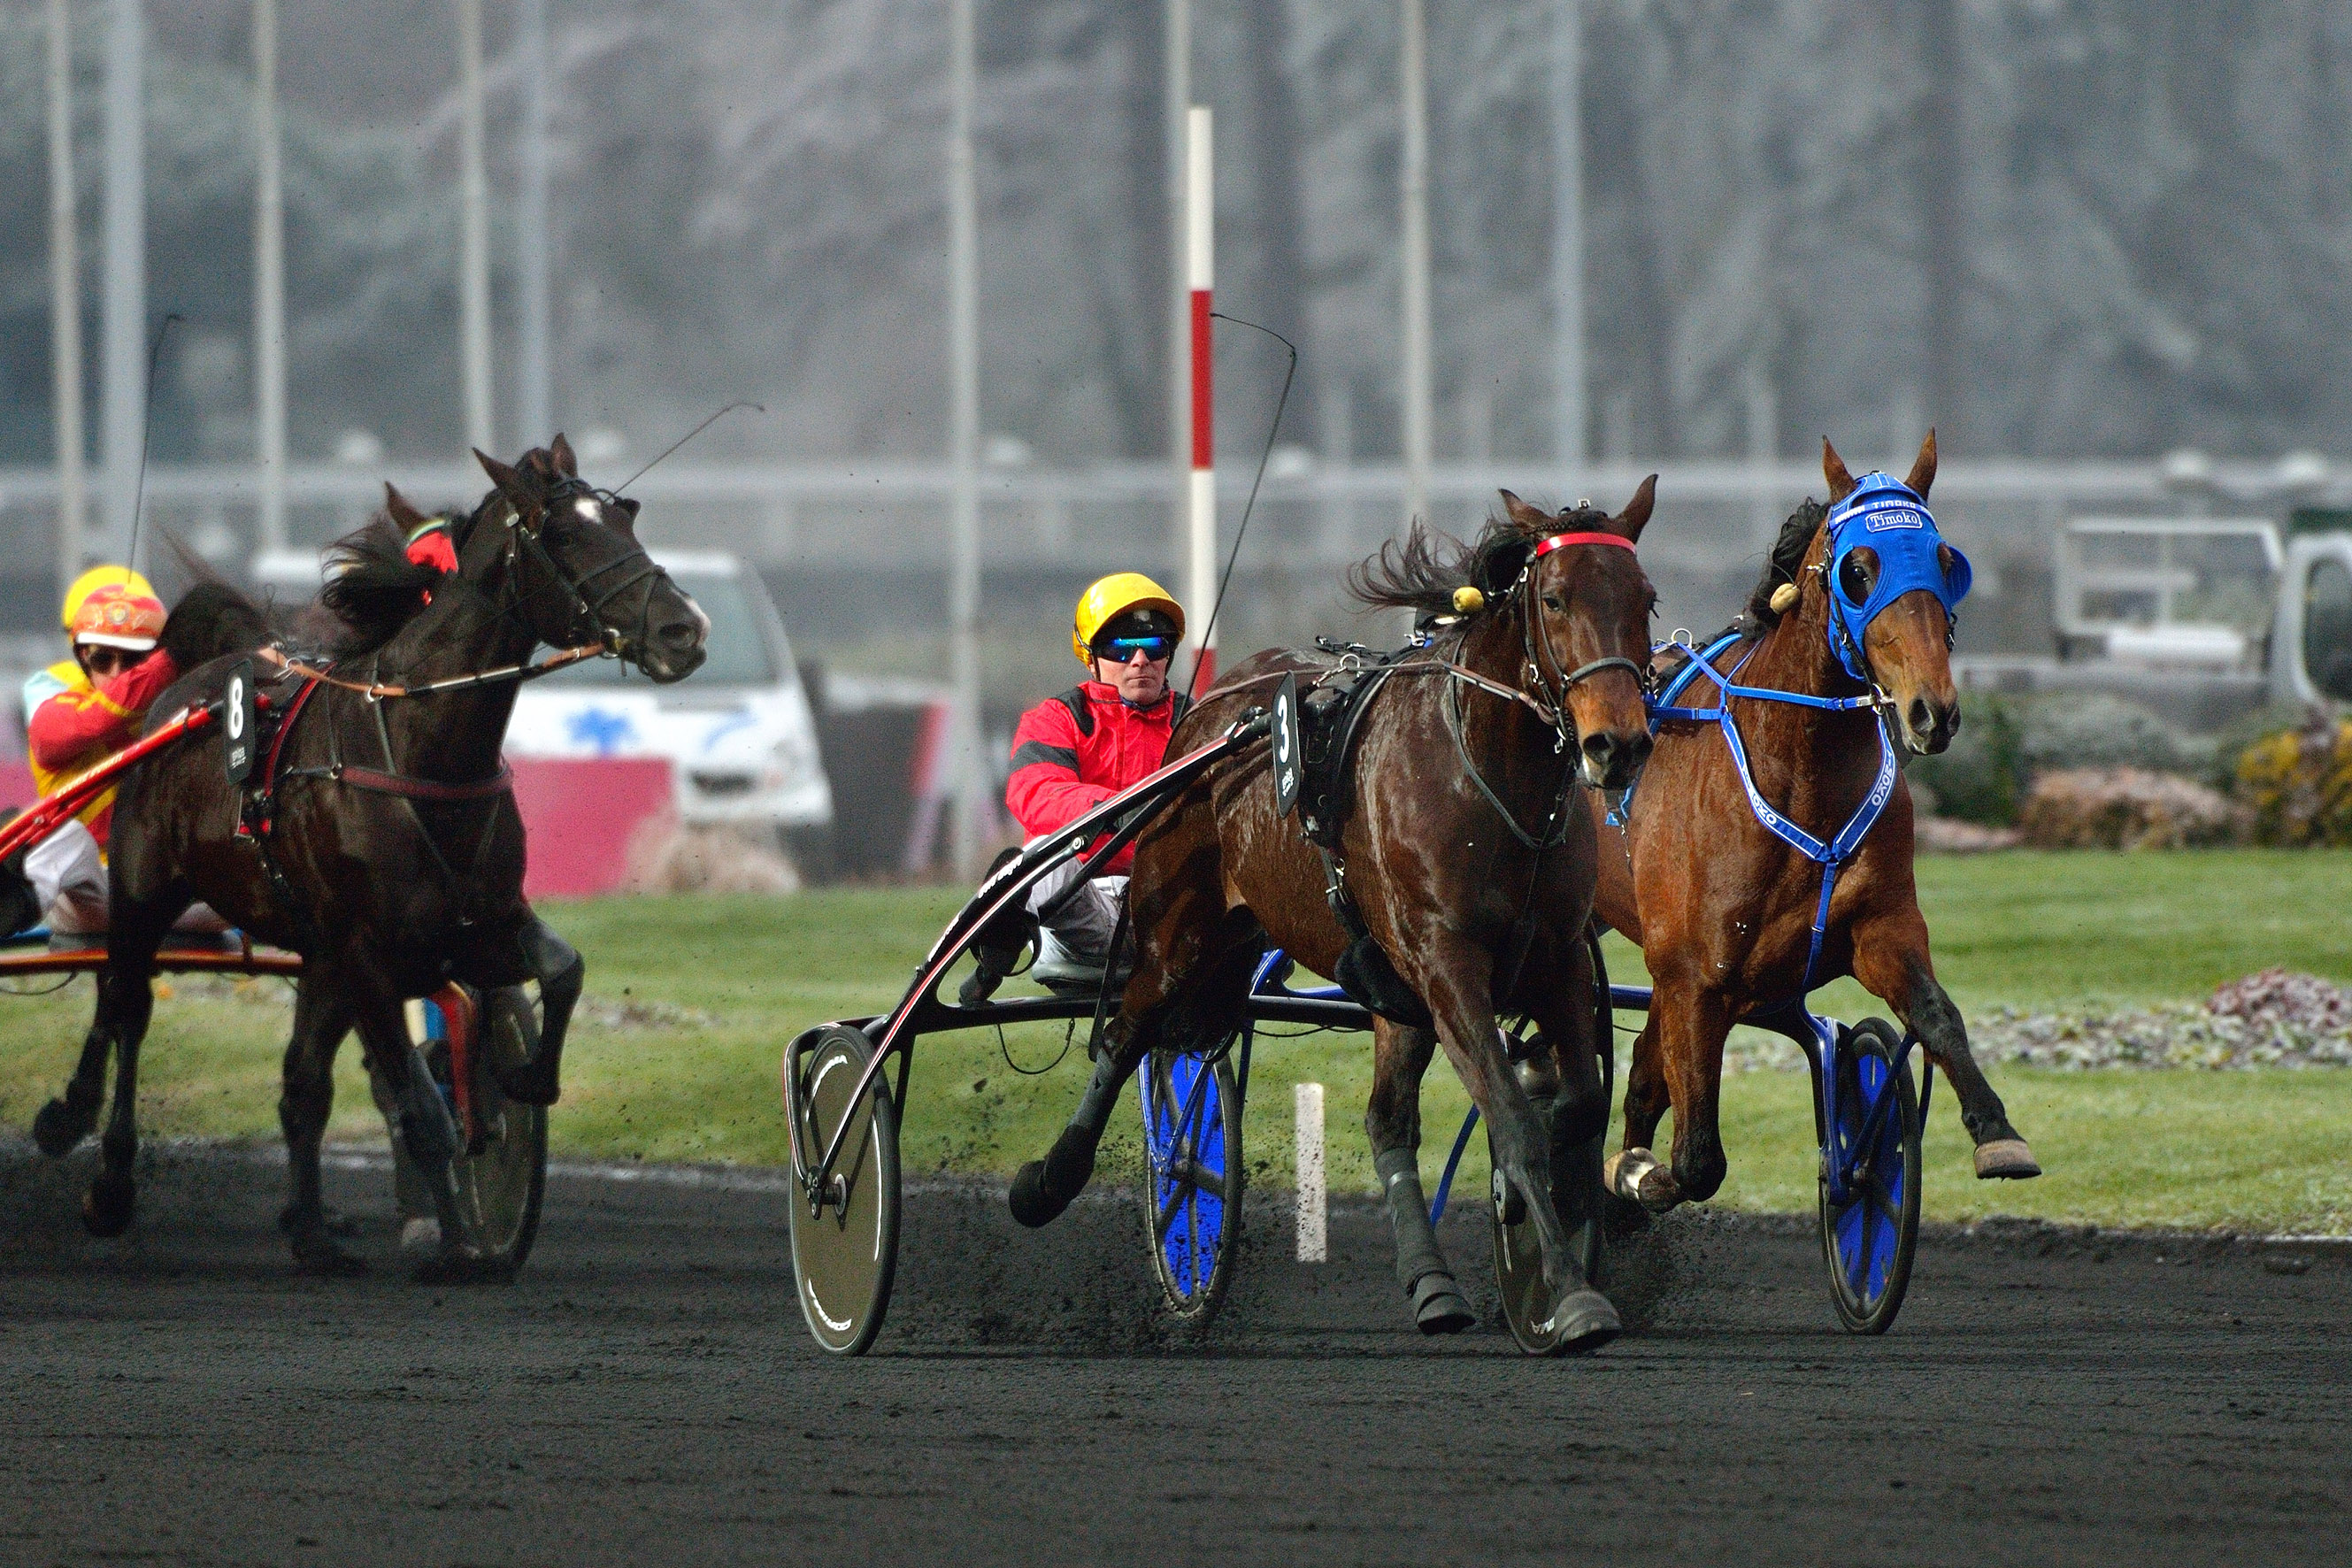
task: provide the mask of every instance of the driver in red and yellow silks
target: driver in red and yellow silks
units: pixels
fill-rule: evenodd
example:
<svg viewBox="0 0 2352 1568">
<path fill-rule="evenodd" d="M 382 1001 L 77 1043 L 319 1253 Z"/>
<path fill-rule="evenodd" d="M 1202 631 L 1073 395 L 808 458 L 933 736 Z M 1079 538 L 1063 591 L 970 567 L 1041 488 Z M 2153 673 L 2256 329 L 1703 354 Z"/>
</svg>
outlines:
<svg viewBox="0 0 2352 1568">
<path fill-rule="evenodd" d="M 123 566 L 99 566 L 86 573 L 68 588 L 60 614 L 72 657 L 30 677 L 24 687 L 28 756 L 37 790 L 43 796 L 137 739 L 150 706 L 181 674 L 170 655 L 157 648 L 167 611 L 143 577 Z M 58 937 L 91 936 L 106 930 L 107 884 L 103 856 L 116 793 L 110 787 L 70 822 L 26 852 L 24 869 L 43 918 Z"/>
<path fill-rule="evenodd" d="M 1183 609 L 1160 584 L 1138 573 L 1119 573 L 1097 580 L 1080 596 L 1074 614 L 1072 647 L 1092 679 L 1025 711 L 1016 727 L 1005 798 L 1008 809 L 1031 840 L 1053 833 L 1159 769 L 1166 754 L 1173 728 L 1190 704 L 1169 682 L 1171 661 L 1184 631 Z M 1091 978 L 1106 966 L 1134 849 L 1129 845 L 1083 888 L 1076 888 L 1081 867 L 1075 859 L 1038 881 L 1027 905 L 1042 924 L 1034 974 L 1040 978 Z M 966 1005 L 986 997 L 1017 961 L 1019 947 L 983 940 L 972 948 L 978 967 L 965 985 Z"/>
</svg>

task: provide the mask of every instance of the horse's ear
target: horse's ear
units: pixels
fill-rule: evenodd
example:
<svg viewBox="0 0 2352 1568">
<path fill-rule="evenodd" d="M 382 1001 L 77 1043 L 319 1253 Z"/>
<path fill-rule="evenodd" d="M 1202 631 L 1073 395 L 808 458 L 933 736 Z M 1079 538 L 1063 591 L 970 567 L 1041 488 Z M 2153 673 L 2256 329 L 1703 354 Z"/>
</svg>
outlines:
<svg viewBox="0 0 2352 1568">
<path fill-rule="evenodd" d="M 1847 467 L 1828 438 L 1823 437 L 1822 469 L 1829 489 L 1829 502 L 1832 505 L 1844 499 L 1855 487 L 1855 482 Z"/>
<path fill-rule="evenodd" d="M 1923 500 L 1927 499 L 1935 479 L 1937 464 L 1937 450 L 1935 431 L 1931 426 L 1906 480 L 1907 486 Z"/>
<path fill-rule="evenodd" d="M 1533 533 L 1549 533 L 1558 521 L 1551 515 L 1527 502 L 1507 489 L 1498 490 L 1509 521 L 1524 531 Z"/>
<path fill-rule="evenodd" d="M 1651 518 L 1654 510 L 1657 474 L 1653 473 L 1643 481 L 1622 511 L 1612 521 L 1629 540 L 1636 541 Z"/>
<path fill-rule="evenodd" d="M 387 480 L 385 487 L 387 516 L 405 534 L 427 521 L 426 515 L 418 510 Z"/>
<path fill-rule="evenodd" d="M 553 437 L 550 449 L 556 467 L 564 476 L 577 478 L 578 470 L 575 456 L 564 434 L 559 432 Z"/>
<path fill-rule="evenodd" d="M 517 510 L 519 515 L 526 512 L 535 515 L 541 508 L 541 498 L 518 470 L 487 455 L 478 448 L 473 450 L 477 460 L 499 491 Z"/>
</svg>

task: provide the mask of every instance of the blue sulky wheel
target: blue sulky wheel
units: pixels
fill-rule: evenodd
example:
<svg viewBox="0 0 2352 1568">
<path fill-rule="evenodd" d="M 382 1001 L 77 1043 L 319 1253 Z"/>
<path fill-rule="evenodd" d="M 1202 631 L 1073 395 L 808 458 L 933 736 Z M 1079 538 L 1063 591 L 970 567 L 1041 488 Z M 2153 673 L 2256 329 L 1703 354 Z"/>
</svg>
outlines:
<svg viewBox="0 0 2352 1568">
<path fill-rule="evenodd" d="M 818 1160 L 838 1128 L 849 1123 L 835 1169 L 813 1205 L 796 1179 L 787 1197 L 798 1298 L 809 1328 L 822 1347 L 838 1354 L 860 1355 L 869 1347 L 886 1314 L 895 1272 L 901 1194 L 896 1107 L 886 1069 L 853 1104 L 852 1091 L 872 1054 L 872 1045 L 861 1031 L 827 1025 L 796 1040 L 785 1061 L 787 1113 L 801 1120 L 800 1135 L 812 1161 Z"/>
<path fill-rule="evenodd" d="M 1854 1026 L 1835 1054 L 1837 1116 L 1823 1147 L 1820 1205 L 1822 1240 L 1835 1308 L 1845 1328 L 1855 1333 L 1881 1333 L 1894 1322 L 1906 1290 L 1918 1234 L 1922 1132 L 1918 1100 L 1907 1062 L 1897 1068 L 1902 1034 L 1885 1020 L 1872 1018 Z M 1843 1193 L 1836 1192 L 1831 1178 L 1832 1164 L 1845 1174 Z"/>
<path fill-rule="evenodd" d="M 1218 1052 L 1213 1062 L 1192 1054 L 1152 1054 L 1139 1075 L 1149 1175 L 1144 1193 L 1145 1213 L 1154 1267 L 1169 1312 L 1191 1328 L 1205 1328 L 1223 1300 L 1238 1260 L 1242 1187 L 1241 1103 L 1228 1052 Z"/>
</svg>

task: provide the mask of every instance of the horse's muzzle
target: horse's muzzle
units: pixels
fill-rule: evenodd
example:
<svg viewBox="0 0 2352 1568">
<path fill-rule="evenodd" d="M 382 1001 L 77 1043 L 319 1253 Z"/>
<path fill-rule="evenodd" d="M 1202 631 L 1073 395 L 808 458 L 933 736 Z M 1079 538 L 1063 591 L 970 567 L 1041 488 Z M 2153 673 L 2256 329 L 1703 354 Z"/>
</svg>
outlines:
<svg viewBox="0 0 2352 1568">
<path fill-rule="evenodd" d="M 1939 754 L 1949 746 L 1960 725 L 1960 710 L 1957 700 L 1949 703 L 1936 702 L 1925 696 L 1915 696 L 1903 710 L 1903 738 L 1908 750 L 1918 755 Z"/>
<path fill-rule="evenodd" d="M 656 682 L 667 684 L 683 679 L 698 669 L 708 658 L 707 638 L 710 624 L 706 614 L 689 598 L 682 597 L 682 612 L 664 616 L 651 628 L 639 658 L 641 667 Z"/>
<path fill-rule="evenodd" d="M 1646 762 L 1652 750 L 1652 739 L 1644 730 L 1622 737 L 1603 731 L 1584 737 L 1580 742 L 1582 777 L 1589 785 L 1597 789 L 1622 789 L 1632 783 Z"/>
</svg>

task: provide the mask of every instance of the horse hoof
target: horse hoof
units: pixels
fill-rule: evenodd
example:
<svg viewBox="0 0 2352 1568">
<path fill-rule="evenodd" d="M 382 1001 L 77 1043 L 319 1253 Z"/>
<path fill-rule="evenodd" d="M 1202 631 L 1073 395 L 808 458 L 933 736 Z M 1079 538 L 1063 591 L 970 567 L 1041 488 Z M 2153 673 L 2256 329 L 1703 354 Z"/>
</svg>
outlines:
<svg viewBox="0 0 2352 1568">
<path fill-rule="evenodd" d="M 2025 1140 L 2016 1138 L 1992 1140 L 1978 1146 L 1974 1152 L 1976 1175 L 1979 1180 L 2034 1178 L 2042 1173 Z"/>
<path fill-rule="evenodd" d="M 1603 1185 L 1608 1192 L 1629 1202 L 1640 1202 L 1640 1188 L 1643 1178 L 1661 1167 L 1652 1151 L 1646 1148 L 1625 1148 L 1608 1157 L 1602 1170 Z"/>
<path fill-rule="evenodd" d="M 1047 1183 L 1045 1162 L 1034 1160 L 1024 1165 L 1013 1179 L 1007 1197 L 1013 1216 L 1026 1228 L 1039 1228 L 1057 1218 L 1068 1206 L 1070 1198 L 1052 1191 Z"/>
<path fill-rule="evenodd" d="M 1040 1227 L 1059 1216 L 1087 1185 L 1095 1167 L 1095 1143 L 1078 1127 L 1066 1127 L 1044 1161 L 1028 1163 L 1015 1176 L 1008 1199 L 1015 1218 L 1026 1227 Z"/>
<path fill-rule="evenodd" d="M 135 1212 L 135 1186 L 131 1176 L 100 1173 L 86 1192 L 83 1203 L 83 1218 L 86 1229 L 95 1237 L 109 1238 L 121 1236 L 130 1227 Z"/>
<path fill-rule="evenodd" d="M 500 1089 L 507 1098 L 525 1105 L 541 1108 L 552 1106 L 560 1100 L 561 1088 L 557 1066 L 535 1058 L 518 1067 L 501 1071 L 498 1076 Z"/>
<path fill-rule="evenodd" d="M 33 1139 L 42 1153 L 50 1158 L 61 1158 L 69 1153 L 96 1128 L 96 1109 L 80 1110 L 61 1097 L 47 1102 L 37 1115 L 33 1128 Z"/>
<path fill-rule="evenodd" d="M 1609 1300 L 1588 1285 L 1579 1284 L 1567 1289 L 1556 1301 L 1549 1318 L 1533 1326 L 1532 1332 L 1545 1342 L 1547 1354 L 1587 1354 L 1602 1347 L 1622 1333 L 1622 1321 Z"/>
<path fill-rule="evenodd" d="M 1475 1324 L 1476 1317 L 1466 1299 L 1460 1292 L 1456 1280 L 1448 1273 L 1435 1272 L 1423 1276 L 1413 1286 L 1413 1310 L 1417 1328 L 1426 1336 L 1460 1333 Z"/>
</svg>

